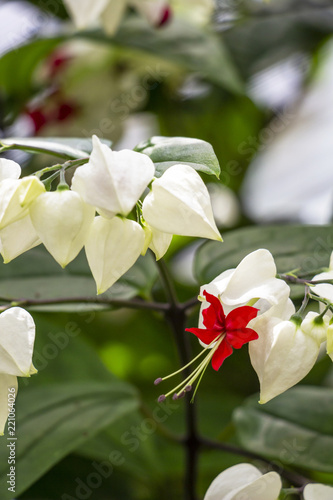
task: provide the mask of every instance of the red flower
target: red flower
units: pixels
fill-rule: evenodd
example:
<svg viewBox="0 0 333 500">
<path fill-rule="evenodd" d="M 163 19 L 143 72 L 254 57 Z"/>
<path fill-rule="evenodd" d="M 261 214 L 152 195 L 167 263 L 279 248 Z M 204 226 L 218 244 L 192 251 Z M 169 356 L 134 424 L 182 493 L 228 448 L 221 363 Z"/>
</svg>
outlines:
<svg viewBox="0 0 333 500">
<path fill-rule="evenodd" d="M 213 346 L 214 352 L 212 359 L 212 366 L 214 370 L 218 370 L 226 358 L 232 354 L 233 348 L 238 349 L 250 341 L 258 338 L 258 334 L 253 330 L 247 327 L 248 323 L 257 316 L 258 309 L 248 306 L 240 307 L 233 309 L 226 317 L 221 303 L 218 298 L 204 291 L 203 293 L 210 305 L 209 307 L 203 310 L 203 323 L 206 328 L 190 328 L 186 330 L 197 336 L 204 344 L 209 345 L 215 342 L 217 343 Z"/>
</svg>

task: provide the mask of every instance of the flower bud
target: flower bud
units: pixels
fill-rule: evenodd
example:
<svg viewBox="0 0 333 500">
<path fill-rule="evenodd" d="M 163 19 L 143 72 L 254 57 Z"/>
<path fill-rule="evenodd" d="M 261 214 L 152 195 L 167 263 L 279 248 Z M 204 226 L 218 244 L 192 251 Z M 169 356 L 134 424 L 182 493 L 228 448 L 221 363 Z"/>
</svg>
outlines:
<svg viewBox="0 0 333 500">
<path fill-rule="evenodd" d="M 77 168 L 72 181 L 72 190 L 78 192 L 82 197 L 85 202 L 97 208 L 98 212 L 105 217 L 111 218 L 118 214 L 126 216 L 133 208 L 145 189 L 152 179 L 154 175 L 155 169 L 154 165 L 150 158 L 144 154 L 128 150 L 116 152 L 112 151 L 109 147 L 101 143 L 97 137 L 93 135 L 93 149 L 88 163 Z"/>
<path fill-rule="evenodd" d="M 100 294 L 104 292 L 114 284 L 136 261 L 140 255 L 144 245 L 145 235 L 141 226 L 132 220 L 116 217 L 110 220 L 100 216 L 94 218 L 85 247 L 87 257 L 89 265 L 97 286 L 97 293 Z"/>
<path fill-rule="evenodd" d="M 86 241 L 90 227 L 94 219 L 95 209 L 84 202 L 78 193 L 68 190 L 61 189 L 54 192 L 43 193 L 35 200 L 30 209 L 30 214 L 33 225 L 39 237 L 49 252 L 60 265 L 64 267 L 75 258 L 83 247 Z"/>
<path fill-rule="evenodd" d="M 222 241 L 221 236 L 216 226 L 214 219 L 208 191 L 204 183 L 198 173 L 191 167 L 187 165 L 174 165 L 165 171 L 161 178 L 155 180 L 152 184 L 152 191 L 148 194 L 143 203 L 143 216 L 147 223 L 153 228 L 166 233 L 188 236 L 194 236 L 207 238 L 215 240 Z"/>
<path fill-rule="evenodd" d="M 301 327 L 302 331 L 307 334 L 311 336 L 320 344 L 326 340 L 327 336 L 327 330 L 329 323 L 329 319 L 328 315 L 324 315 L 324 317 L 312 311 L 310 311 L 306 316 L 302 322 Z"/>
</svg>

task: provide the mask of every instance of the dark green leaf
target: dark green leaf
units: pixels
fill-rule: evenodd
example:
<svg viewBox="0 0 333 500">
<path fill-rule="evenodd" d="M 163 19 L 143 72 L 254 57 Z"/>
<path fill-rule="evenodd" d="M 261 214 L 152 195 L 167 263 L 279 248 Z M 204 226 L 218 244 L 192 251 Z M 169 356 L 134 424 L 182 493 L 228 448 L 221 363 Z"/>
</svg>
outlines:
<svg viewBox="0 0 333 500">
<path fill-rule="evenodd" d="M 149 156 L 155 164 L 156 172 L 156 176 L 161 176 L 166 169 L 176 164 L 188 164 L 196 170 L 203 172 L 207 174 L 214 175 L 219 178 L 220 172 L 220 165 L 212 147 L 208 142 L 198 139 L 182 137 L 161 137 L 157 136 L 139 144 L 135 149 Z"/>
<path fill-rule="evenodd" d="M 86 382 L 82 384 L 71 384 L 42 387 L 24 391 L 18 399 L 17 406 L 16 435 L 17 439 L 16 456 L 16 496 L 24 491 L 55 464 L 80 445 L 111 424 L 134 410 L 138 405 L 137 395 L 133 388 L 127 384 L 119 382 L 103 383 L 92 383 Z M 8 491 L 6 485 L 8 469 L 7 457 L 8 449 L 3 442 L 1 449 L 0 487 L 3 492 Z M 8 494 L 5 498 L 12 498 L 12 494 Z M 24 407 L 24 412 L 20 411 L 20 406 Z"/>
<path fill-rule="evenodd" d="M 224 242 L 207 242 L 200 247 L 196 255 L 194 268 L 197 278 L 200 284 L 208 283 L 226 269 L 235 268 L 246 255 L 259 248 L 267 248 L 272 254 L 275 260 L 278 272 L 283 273 L 298 269 L 297 273 L 304 273 L 315 274 L 321 267 L 328 267 L 330 254 L 333 247 L 333 230 L 331 226 L 308 226 L 287 225 L 283 226 L 250 227 L 228 232 L 224 237 Z"/>
<path fill-rule="evenodd" d="M 331 389 L 320 387 L 313 387 L 299 386 L 288 391 L 264 405 L 259 405 L 256 398 L 251 398 L 242 406 L 234 411 L 234 420 L 241 443 L 246 449 L 291 466 L 297 466 L 324 472 L 333 473 L 333 394 Z"/>
</svg>

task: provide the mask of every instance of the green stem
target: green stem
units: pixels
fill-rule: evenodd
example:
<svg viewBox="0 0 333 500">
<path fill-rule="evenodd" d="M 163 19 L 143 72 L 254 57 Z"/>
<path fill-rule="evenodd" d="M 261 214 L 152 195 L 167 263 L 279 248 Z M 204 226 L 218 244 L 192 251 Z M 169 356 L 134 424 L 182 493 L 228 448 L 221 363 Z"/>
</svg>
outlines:
<svg viewBox="0 0 333 500">
<path fill-rule="evenodd" d="M 122 307 L 133 309 L 138 309 L 151 310 L 161 312 L 165 312 L 169 310 L 169 303 L 147 302 L 140 299 L 122 300 L 124 299 L 113 299 L 94 297 L 73 297 L 50 299 L 45 299 L 7 298 L 1 297 L 0 301 L 9 303 L 7 305 L 2 307 L 1 310 L 5 310 L 9 307 L 18 306 L 30 307 L 42 305 L 72 304 L 80 303 L 91 304 L 99 304 Z"/>
</svg>

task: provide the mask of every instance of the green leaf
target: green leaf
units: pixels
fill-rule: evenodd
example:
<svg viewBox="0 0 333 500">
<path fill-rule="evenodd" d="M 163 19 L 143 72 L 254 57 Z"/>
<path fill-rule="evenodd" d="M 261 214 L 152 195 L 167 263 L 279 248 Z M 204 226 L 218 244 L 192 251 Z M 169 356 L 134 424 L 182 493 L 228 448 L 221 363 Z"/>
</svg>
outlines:
<svg viewBox="0 0 333 500">
<path fill-rule="evenodd" d="M 129 385 L 121 382 L 101 383 L 86 382 L 82 384 L 72 384 L 48 386 L 24 391 L 17 400 L 16 465 L 16 496 L 24 491 L 55 464 L 83 443 L 111 424 L 134 410 L 139 405 L 135 390 Z M 6 445 L 10 441 L 3 439 L 0 454 L 1 458 L 0 477 L 0 488 L 3 492 L 7 491 L 8 451 Z M 11 494 L 5 498 L 13 498 Z M 21 406 L 25 411 L 20 411 Z"/>
<path fill-rule="evenodd" d="M 200 284 L 208 283 L 225 270 L 235 268 L 246 255 L 259 248 L 267 248 L 272 254 L 275 260 L 278 273 L 285 273 L 297 269 L 297 273 L 306 273 L 314 275 L 321 267 L 328 267 L 330 254 L 333 247 L 333 232 L 331 226 L 312 226 L 287 225 L 283 226 L 249 227 L 229 232 L 225 235 L 223 243 L 215 242 L 204 243 L 197 251 L 194 267 L 196 276 Z"/>
<path fill-rule="evenodd" d="M 155 136 L 147 141 L 143 142 L 136 146 L 135 150 L 145 154 L 151 158 L 155 165 L 155 176 L 160 177 L 166 169 L 176 164 L 184 164 L 189 165 L 196 170 L 203 172 L 207 174 L 214 175 L 219 179 L 220 171 L 220 165 L 212 147 L 208 142 L 198 139 L 182 137 L 165 137 Z"/>
<path fill-rule="evenodd" d="M 11 149 L 20 149 L 32 153 L 43 153 L 58 157 L 66 160 L 86 158 L 92 152 L 92 139 L 84 138 L 61 138 L 9 138 L 1 139 L 1 144 L 4 146 L 10 146 Z M 103 143 L 110 147 L 112 143 L 108 140 L 102 139 Z"/>
<path fill-rule="evenodd" d="M 0 299 L 20 301 L 29 300 L 51 300 L 84 298 L 73 303 L 64 303 L 40 305 L 35 305 L 29 310 L 52 311 L 82 311 L 110 309 L 110 305 L 96 302 L 96 286 L 83 251 L 79 255 L 76 259 L 64 269 L 57 264 L 43 246 L 39 246 L 20 256 L 8 264 L 0 266 Z M 148 297 L 158 274 L 152 257 L 148 255 L 139 258 L 132 268 L 124 275 L 106 292 L 98 297 L 102 300 L 127 300 L 137 296 Z"/>
<path fill-rule="evenodd" d="M 246 449 L 282 463 L 292 466 L 297 466 L 318 471 L 333 473 L 333 394 L 331 388 L 299 386 L 290 390 L 264 405 L 259 405 L 256 397 L 252 397 L 242 406 L 236 409 L 233 416 L 240 442 Z"/>
</svg>

